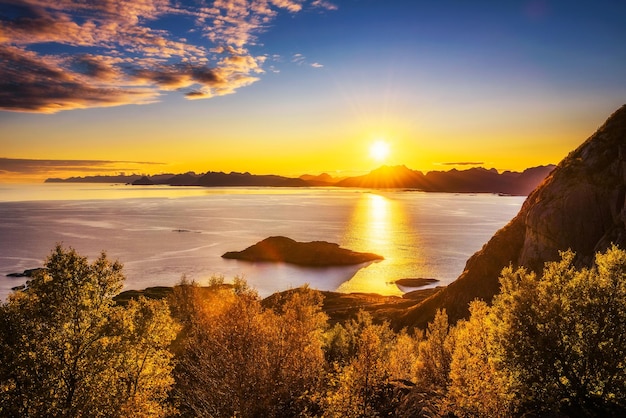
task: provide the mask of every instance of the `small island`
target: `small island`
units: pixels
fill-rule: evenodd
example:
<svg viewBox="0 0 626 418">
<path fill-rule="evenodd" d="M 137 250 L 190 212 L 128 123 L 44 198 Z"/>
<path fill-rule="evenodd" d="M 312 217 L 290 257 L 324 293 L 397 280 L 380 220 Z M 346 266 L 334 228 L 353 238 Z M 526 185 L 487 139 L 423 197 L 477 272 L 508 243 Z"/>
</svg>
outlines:
<svg viewBox="0 0 626 418">
<path fill-rule="evenodd" d="M 223 254 L 222 258 L 254 262 L 258 261 L 275 262 L 281 262 L 310 267 L 322 267 L 356 265 L 367 262 L 383 260 L 382 256 L 371 253 L 356 252 L 351 250 L 342 248 L 337 244 L 323 241 L 301 242 L 282 236 L 273 236 L 265 239 L 241 251 L 233 251 Z"/>
<path fill-rule="evenodd" d="M 433 284 L 439 282 L 439 280 L 431 278 L 406 278 L 402 279 L 399 279 L 394 282 L 396 285 L 401 286 L 413 288 L 417 288 L 422 287 Z"/>
</svg>

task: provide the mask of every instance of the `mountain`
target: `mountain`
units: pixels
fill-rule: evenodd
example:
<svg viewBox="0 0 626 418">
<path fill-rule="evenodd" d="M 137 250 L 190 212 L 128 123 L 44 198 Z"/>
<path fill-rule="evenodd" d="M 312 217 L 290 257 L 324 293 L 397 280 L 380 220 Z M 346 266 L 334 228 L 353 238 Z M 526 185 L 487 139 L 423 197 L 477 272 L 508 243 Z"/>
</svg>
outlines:
<svg viewBox="0 0 626 418">
<path fill-rule="evenodd" d="M 147 176 L 131 175 L 72 177 L 67 179 L 49 178 L 46 182 L 114 183 L 123 183 L 142 186 L 151 185 L 192 186 L 217 187 L 323 187 L 334 186 L 341 187 L 415 189 L 428 192 L 476 193 L 497 193 L 515 195 L 526 195 L 536 187 L 554 167 L 553 165 L 530 168 L 521 173 L 507 171 L 500 174 L 496 169 L 473 168 L 467 170 L 433 171 L 426 174 L 410 169 L 403 165 L 393 167 L 383 166 L 365 175 L 345 178 L 334 178 L 326 173 L 317 176 L 303 175 L 298 178 L 292 178 L 273 175 L 255 175 L 248 173 L 239 173 L 209 172 L 202 174 L 191 172 L 183 174 L 160 174 Z"/>
<path fill-rule="evenodd" d="M 361 176 L 347 178 L 337 183 L 335 186 L 342 187 L 377 188 L 414 188 L 423 189 L 424 181 L 424 176 L 421 172 L 412 170 L 403 165 L 401 166 L 383 166 L 365 175 Z"/>
<path fill-rule="evenodd" d="M 555 166 L 549 165 L 527 169 L 523 173 L 506 171 L 501 174 L 495 169 L 473 168 L 467 170 L 431 171 L 424 175 L 422 172 L 409 169 L 405 166 L 396 166 L 392 167 L 384 166 L 366 175 L 348 178 L 335 184 L 339 187 L 384 188 L 393 188 L 416 189 L 429 192 L 476 193 L 498 193 L 514 195 L 526 195 L 531 191 L 553 170 Z"/>
<path fill-rule="evenodd" d="M 618 110 L 587 140 L 560 163 L 536 190 L 529 195 L 516 217 L 494 235 L 488 243 L 468 260 L 460 277 L 440 292 L 402 314 L 397 326 L 415 326 L 424 327 L 434 316 L 437 309 L 445 308 L 451 320 L 455 321 L 468 316 L 468 303 L 477 298 L 490 301 L 499 290 L 499 276 L 502 269 L 510 265 L 526 267 L 539 273 L 545 262 L 557 260 L 560 251 L 571 249 L 577 254 L 576 262 L 580 266 L 588 266 L 592 264 L 595 253 L 604 250 L 613 243 L 626 249 L 626 104 Z M 526 174 L 534 179 L 541 177 L 536 172 Z"/>
<path fill-rule="evenodd" d="M 197 185 L 209 187 L 253 186 L 286 187 L 305 187 L 309 185 L 304 180 L 272 175 L 253 175 L 247 172 L 243 173 L 232 172 L 228 174 L 221 172 L 208 172 L 198 179 Z"/>
<path fill-rule="evenodd" d="M 332 186 L 342 179 L 333 177 L 327 173 L 323 173 L 319 175 L 313 175 L 305 174 L 300 176 L 299 178 L 307 182 L 311 186 Z"/>
<path fill-rule="evenodd" d="M 310 185 L 303 180 L 271 175 L 255 175 L 248 173 L 241 173 L 233 172 L 229 173 L 219 172 L 208 172 L 204 174 L 196 174 L 192 171 L 184 174 L 164 174 L 149 176 L 144 176 L 131 182 L 132 185 L 160 185 L 183 186 L 225 187 L 249 186 L 272 187 L 305 187 Z"/>
<path fill-rule="evenodd" d="M 141 178 L 141 175 L 125 175 L 121 174 L 119 175 L 100 175 L 80 177 L 71 177 L 63 179 L 61 178 L 49 178 L 45 180 L 45 183 L 131 183 Z"/>
</svg>

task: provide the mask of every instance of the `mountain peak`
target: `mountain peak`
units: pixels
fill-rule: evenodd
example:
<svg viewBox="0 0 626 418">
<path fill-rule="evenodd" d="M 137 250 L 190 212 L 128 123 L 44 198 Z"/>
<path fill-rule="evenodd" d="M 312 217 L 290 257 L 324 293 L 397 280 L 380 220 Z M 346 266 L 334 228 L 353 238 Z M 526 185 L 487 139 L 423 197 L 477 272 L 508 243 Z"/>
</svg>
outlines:
<svg viewBox="0 0 626 418">
<path fill-rule="evenodd" d="M 499 278 L 501 270 L 509 265 L 526 267 L 537 272 L 541 271 L 545 262 L 557 260 L 561 251 L 571 249 L 577 254 L 577 263 L 581 266 L 591 266 L 596 252 L 604 250 L 613 243 L 626 249 L 626 104 L 612 114 L 602 126 L 586 141 L 567 156 L 529 196 L 515 218 L 495 234 L 487 244 L 467 261 L 465 269 L 458 279 L 443 290 L 405 313 L 400 325 L 424 327 L 434 316 L 437 309 L 445 308 L 452 321 L 467 317 L 469 302 L 477 298 L 490 301 L 499 290 Z"/>
</svg>

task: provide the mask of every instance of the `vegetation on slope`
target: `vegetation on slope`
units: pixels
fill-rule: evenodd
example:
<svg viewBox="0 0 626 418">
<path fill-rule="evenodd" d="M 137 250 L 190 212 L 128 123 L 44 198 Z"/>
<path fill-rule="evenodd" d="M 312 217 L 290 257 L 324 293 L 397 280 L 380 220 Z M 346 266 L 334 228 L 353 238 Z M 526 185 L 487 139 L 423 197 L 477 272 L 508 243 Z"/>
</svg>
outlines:
<svg viewBox="0 0 626 418">
<path fill-rule="evenodd" d="M 104 254 L 91 264 L 73 250 L 53 249 L 44 269 L 0 307 L 0 416 L 213 417 L 232 416 L 253 417 L 497 416 L 622 416 L 626 411 L 626 252 L 614 246 L 596 256 L 593 267 L 578 269 L 573 252 L 563 252 L 560 260 L 545 264 L 542 274 L 510 267 L 501 272 L 501 291 L 490 306 L 479 300 L 471 302 L 469 318 L 450 326 L 446 312 L 439 310 L 424 332 L 393 331 L 387 322 L 374 321 L 369 313 L 361 311 L 353 318 L 331 324 L 322 309 L 323 294 L 304 286 L 263 301 L 239 278 L 230 286 L 217 277 L 204 288 L 184 280 L 168 292 L 167 300 L 130 299 L 120 306 L 112 301 L 123 280 L 121 265 L 109 261 Z"/>
</svg>

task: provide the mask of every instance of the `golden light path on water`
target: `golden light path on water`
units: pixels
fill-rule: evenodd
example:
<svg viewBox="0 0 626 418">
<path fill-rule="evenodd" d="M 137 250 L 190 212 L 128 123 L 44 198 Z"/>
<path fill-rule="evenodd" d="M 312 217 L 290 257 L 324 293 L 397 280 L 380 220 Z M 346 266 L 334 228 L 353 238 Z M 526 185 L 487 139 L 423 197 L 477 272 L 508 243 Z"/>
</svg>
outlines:
<svg viewBox="0 0 626 418">
<path fill-rule="evenodd" d="M 401 295 L 403 292 L 392 282 L 403 277 L 398 277 L 399 271 L 398 266 L 405 266 L 409 263 L 415 263 L 416 258 L 419 259 L 420 255 L 415 253 L 416 248 L 421 248 L 417 231 L 413 230 L 410 216 L 402 202 L 393 199 L 382 194 L 364 193 L 358 202 L 350 220 L 342 241 L 342 246 L 358 251 L 374 252 L 385 257 L 383 261 L 373 263 L 357 272 L 350 280 L 343 283 L 337 290 L 341 292 L 350 292 L 354 291 Z"/>
</svg>

